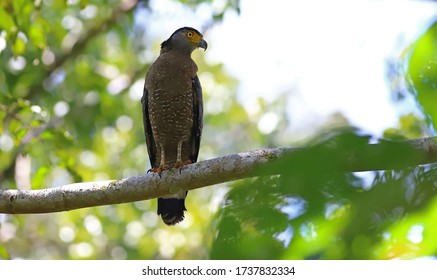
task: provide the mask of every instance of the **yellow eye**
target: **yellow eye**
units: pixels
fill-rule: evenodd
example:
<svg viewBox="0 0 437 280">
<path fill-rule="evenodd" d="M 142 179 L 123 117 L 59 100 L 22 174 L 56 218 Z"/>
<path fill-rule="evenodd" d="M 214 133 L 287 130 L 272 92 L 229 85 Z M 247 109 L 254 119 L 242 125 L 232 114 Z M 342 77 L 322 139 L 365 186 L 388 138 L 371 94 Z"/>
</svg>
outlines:
<svg viewBox="0 0 437 280">
<path fill-rule="evenodd" d="M 193 36 L 193 32 L 187 32 L 187 34 L 186 34 L 188 38 L 192 38 Z"/>
</svg>

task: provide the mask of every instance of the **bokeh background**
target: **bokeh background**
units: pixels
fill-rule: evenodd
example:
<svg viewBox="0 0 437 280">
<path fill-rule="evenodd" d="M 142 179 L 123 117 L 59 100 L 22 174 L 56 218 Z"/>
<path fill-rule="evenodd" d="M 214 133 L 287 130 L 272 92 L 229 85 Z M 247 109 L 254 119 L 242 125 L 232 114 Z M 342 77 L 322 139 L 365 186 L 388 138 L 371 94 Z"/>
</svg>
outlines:
<svg viewBox="0 0 437 280">
<path fill-rule="evenodd" d="M 0 6 L 0 189 L 43 189 L 75 182 L 115 179 L 144 174 L 150 168 L 144 138 L 140 103 L 145 73 L 158 54 L 160 43 L 181 26 L 191 26 L 201 31 L 209 45 L 208 50 L 194 52 L 204 93 L 205 123 L 199 160 L 266 147 L 309 147 L 305 152 L 270 165 L 280 176 L 266 176 L 261 169 L 258 177 L 189 191 L 186 220 L 174 227 L 166 227 L 157 216 L 155 200 L 89 208 L 60 213 L 29 215 L 0 215 L 0 258 L 7 259 L 394 259 L 436 258 L 437 252 L 437 203 L 436 164 L 394 170 L 344 173 L 334 157 L 352 148 L 356 149 L 383 139 L 402 140 L 435 135 L 437 120 L 437 3 L 433 1 L 340 1 L 158 0 L 150 1 L 128 0 L 3 0 Z M 392 158 L 397 161 L 407 160 L 401 147 Z M 338 150 L 328 157 L 326 148 L 334 142 Z"/>
</svg>

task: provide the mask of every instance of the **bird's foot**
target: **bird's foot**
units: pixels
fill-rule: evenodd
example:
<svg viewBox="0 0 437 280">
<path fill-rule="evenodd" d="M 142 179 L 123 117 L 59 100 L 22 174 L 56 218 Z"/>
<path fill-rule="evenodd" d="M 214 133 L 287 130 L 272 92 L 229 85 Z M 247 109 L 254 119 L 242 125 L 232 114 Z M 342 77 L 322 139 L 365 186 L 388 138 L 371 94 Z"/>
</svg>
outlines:
<svg viewBox="0 0 437 280">
<path fill-rule="evenodd" d="M 147 173 L 151 172 L 158 173 L 159 177 L 161 177 L 162 170 L 163 171 L 167 169 L 169 169 L 164 165 L 160 165 L 160 166 L 153 168 L 149 169 L 147 172 Z"/>
<path fill-rule="evenodd" d="M 173 168 L 181 168 L 186 165 L 191 164 L 192 162 L 191 160 L 187 160 L 185 161 L 176 161 L 173 166 Z"/>
<path fill-rule="evenodd" d="M 175 168 L 179 169 L 179 173 L 181 174 L 182 168 L 183 167 L 186 165 L 191 164 L 192 162 L 191 160 L 188 160 L 184 161 L 176 161 L 173 166 L 173 168 Z"/>
</svg>

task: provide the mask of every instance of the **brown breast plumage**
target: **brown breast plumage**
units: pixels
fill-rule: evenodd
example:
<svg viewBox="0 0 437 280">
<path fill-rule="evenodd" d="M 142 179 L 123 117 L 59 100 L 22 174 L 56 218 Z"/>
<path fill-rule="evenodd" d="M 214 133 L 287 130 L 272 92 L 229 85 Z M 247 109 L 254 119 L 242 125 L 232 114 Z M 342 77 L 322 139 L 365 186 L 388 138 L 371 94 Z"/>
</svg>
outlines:
<svg viewBox="0 0 437 280">
<path fill-rule="evenodd" d="M 189 138 L 192 132 L 193 122 L 193 97 L 192 80 L 196 75 L 197 69 L 196 65 L 190 56 L 185 56 L 175 52 L 170 51 L 161 54 L 149 70 L 146 79 L 146 87 L 148 91 L 148 96 L 149 112 L 151 127 L 155 140 L 157 146 L 162 145 L 165 151 L 165 160 L 166 164 L 171 164 L 176 162 L 177 152 L 177 146 L 180 141 L 185 141 Z M 182 161 L 188 160 L 188 149 L 182 147 Z M 160 159 L 160 155 L 158 152 L 156 161 L 159 165 Z M 187 142 L 182 144 L 186 146 Z"/>
</svg>

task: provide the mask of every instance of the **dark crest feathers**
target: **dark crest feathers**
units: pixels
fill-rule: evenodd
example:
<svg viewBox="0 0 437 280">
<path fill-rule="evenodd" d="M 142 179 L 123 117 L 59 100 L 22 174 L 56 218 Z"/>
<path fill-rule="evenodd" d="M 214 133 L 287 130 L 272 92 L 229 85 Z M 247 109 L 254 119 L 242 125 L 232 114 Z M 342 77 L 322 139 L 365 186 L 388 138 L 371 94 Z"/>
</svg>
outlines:
<svg viewBox="0 0 437 280">
<path fill-rule="evenodd" d="M 189 31 L 195 32 L 196 33 L 200 35 L 201 35 L 201 33 L 195 29 L 190 27 L 184 27 L 177 29 L 169 38 L 161 43 L 161 50 L 165 48 L 167 49 L 171 48 L 172 44 L 172 37 L 177 33 L 184 30 Z"/>
</svg>

